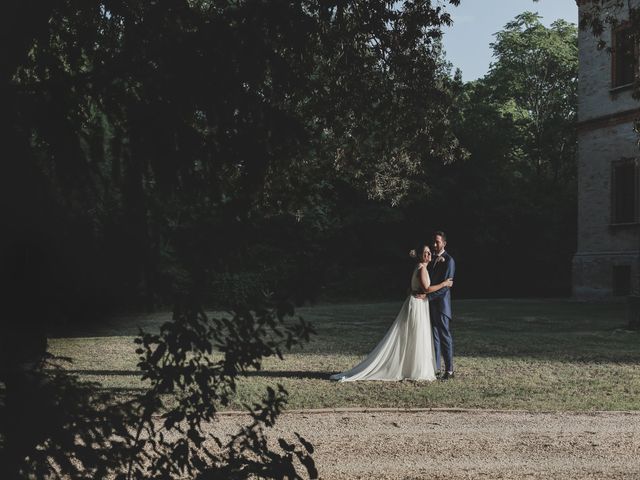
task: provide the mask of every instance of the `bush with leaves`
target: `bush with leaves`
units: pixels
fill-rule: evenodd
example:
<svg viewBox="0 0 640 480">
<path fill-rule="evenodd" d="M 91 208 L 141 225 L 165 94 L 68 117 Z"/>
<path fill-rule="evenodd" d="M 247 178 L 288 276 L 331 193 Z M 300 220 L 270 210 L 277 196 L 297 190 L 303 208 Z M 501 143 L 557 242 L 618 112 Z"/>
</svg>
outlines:
<svg viewBox="0 0 640 480">
<path fill-rule="evenodd" d="M 202 311 L 191 306 L 177 308 L 173 320 L 163 324 L 157 334 L 142 332 L 137 339 L 141 376 L 151 384 L 146 392 L 124 401 L 118 401 L 107 391 L 96 389 L 97 385 L 82 383 L 59 368 L 60 359 L 52 358 L 21 376 L 19 384 L 9 381 L 1 395 L 0 414 L 3 435 L 0 439 L 0 463 L 4 478 L 106 478 L 111 475 L 118 479 L 177 479 L 186 477 L 196 479 L 291 478 L 317 478 L 317 473 L 312 456 L 314 447 L 299 434 L 295 443 L 280 438 L 276 448 L 268 443 L 265 428 L 273 425 L 286 402 L 287 392 L 280 386 L 276 389 L 269 388 L 262 402 L 246 407 L 252 421 L 227 440 L 216 435 L 216 415 L 220 407 L 228 404 L 236 389 L 237 378 L 253 369 L 259 369 L 263 358 L 272 355 L 282 356 L 285 350 L 309 340 L 313 328 L 300 317 L 296 323 L 286 321 L 293 313 L 292 307 L 284 303 L 266 308 L 236 311 L 232 317 L 210 318 Z M 219 360 L 212 359 L 213 352 L 223 353 Z"/>
</svg>

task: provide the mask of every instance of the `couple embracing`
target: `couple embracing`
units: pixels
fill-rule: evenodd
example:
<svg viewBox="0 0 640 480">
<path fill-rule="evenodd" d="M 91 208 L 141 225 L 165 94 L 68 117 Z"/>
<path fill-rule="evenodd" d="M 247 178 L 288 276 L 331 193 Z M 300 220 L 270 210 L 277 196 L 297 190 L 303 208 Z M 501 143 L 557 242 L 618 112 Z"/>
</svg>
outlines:
<svg viewBox="0 0 640 480">
<path fill-rule="evenodd" d="M 441 358 L 444 357 L 444 371 L 440 377 L 444 381 L 454 377 L 453 356 L 453 341 L 450 328 L 451 310 L 450 289 L 453 285 L 453 278 L 455 274 L 455 261 L 445 250 L 447 240 L 444 232 L 438 231 L 433 234 L 433 253 L 429 245 L 423 245 L 409 254 L 418 261 L 412 273 L 410 284 L 410 293 L 395 320 L 381 341 L 363 361 L 348 371 L 333 375 L 330 379 L 342 381 L 371 380 L 397 380 L 408 379 L 433 381 L 440 374 Z"/>
</svg>

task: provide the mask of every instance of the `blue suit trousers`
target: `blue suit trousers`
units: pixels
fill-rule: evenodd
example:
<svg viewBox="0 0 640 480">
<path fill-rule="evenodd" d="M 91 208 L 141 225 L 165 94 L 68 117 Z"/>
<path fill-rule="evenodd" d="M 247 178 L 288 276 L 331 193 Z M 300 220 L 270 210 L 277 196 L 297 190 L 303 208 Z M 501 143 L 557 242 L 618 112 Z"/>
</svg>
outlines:
<svg viewBox="0 0 640 480">
<path fill-rule="evenodd" d="M 446 315 L 438 312 L 433 315 L 431 319 L 434 343 L 434 347 L 436 358 L 436 370 L 440 370 L 441 364 L 441 357 L 444 357 L 445 371 L 454 371 L 453 360 L 453 340 L 449 326 L 450 318 Z"/>
</svg>

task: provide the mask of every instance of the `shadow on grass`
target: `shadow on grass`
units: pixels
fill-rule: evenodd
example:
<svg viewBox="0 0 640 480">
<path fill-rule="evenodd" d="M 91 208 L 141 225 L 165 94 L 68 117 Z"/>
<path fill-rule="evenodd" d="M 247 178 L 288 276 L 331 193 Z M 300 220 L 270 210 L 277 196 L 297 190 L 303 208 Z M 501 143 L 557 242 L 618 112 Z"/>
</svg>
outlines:
<svg viewBox="0 0 640 480">
<path fill-rule="evenodd" d="M 261 370 L 259 371 L 247 372 L 246 377 L 266 377 L 277 378 L 281 377 L 283 378 L 306 379 L 323 379 L 328 380 L 331 374 L 336 372 L 322 371 L 295 371 L 273 370 Z"/>
<path fill-rule="evenodd" d="M 462 357 L 525 359 L 582 363 L 610 362 L 623 364 L 640 363 L 640 332 L 626 330 L 626 304 L 620 302 L 594 303 L 577 302 L 567 299 L 488 299 L 482 300 L 454 300 L 454 317 L 451 323 L 455 344 L 455 356 Z M 343 355 L 360 357 L 369 353 L 381 339 L 397 315 L 402 302 L 321 305 L 300 308 L 296 312 L 313 325 L 317 332 L 303 349 L 294 349 L 291 353 L 301 357 L 308 355 Z M 113 318 L 83 334 L 95 337 L 110 335 L 114 337 L 135 336 L 138 324 L 153 331 L 169 314 L 161 313 Z M 249 376 L 305 378 L 328 379 L 328 372 L 276 371 L 249 372 Z M 89 372 L 84 370 L 72 373 L 104 375 L 138 375 L 136 371 L 122 370 Z M 125 348 L 115 344 L 113 348 Z"/>
<path fill-rule="evenodd" d="M 455 345 L 455 355 L 465 357 L 528 359 L 574 363 L 604 363 L 635 364 L 640 363 L 640 332 L 627 329 L 626 304 L 622 302 L 590 303 L 578 302 L 567 299 L 525 299 L 521 300 L 465 300 L 454 302 L 454 317 L 451 324 Z M 311 353 L 354 355 L 362 356 L 371 351 L 382 337 L 397 314 L 397 305 L 390 303 L 383 304 L 319 306 L 305 311 L 307 318 L 315 327 L 318 333 L 311 344 L 304 348 Z"/>
<path fill-rule="evenodd" d="M 242 376 L 251 377 L 291 378 L 300 379 L 328 379 L 333 372 L 325 371 L 295 371 L 273 370 L 248 371 Z M 78 370 L 66 369 L 65 372 L 70 374 L 82 376 L 82 375 L 101 376 L 139 376 L 143 373 L 138 370 L 87 370 L 89 369 Z"/>
<path fill-rule="evenodd" d="M 76 375 L 88 375 L 111 376 L 139 376 L 143 373 L 139 370 L 90 370 L 84 369 L 80 370 L 66 369 L 64 371 L 69 374 Z"/>
</svg>

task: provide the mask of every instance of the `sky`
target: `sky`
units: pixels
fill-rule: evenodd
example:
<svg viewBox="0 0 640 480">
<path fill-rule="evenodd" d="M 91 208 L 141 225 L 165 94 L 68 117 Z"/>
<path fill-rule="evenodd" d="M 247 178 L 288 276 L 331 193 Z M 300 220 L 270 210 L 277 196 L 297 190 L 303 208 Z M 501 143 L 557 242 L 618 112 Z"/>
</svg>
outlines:
<svg viewBox="0 0 640 480">
<path fill-rule="evenodd" d="M 454 19 L 454 26 L 445 29 L 444 45 L 447 58 L 455 67 L 461 68 L 464 81 L 474 80 L 484 76 L 487 72 L 492 59 L 491 50 L 489 44 L 495 40 L 494 34 L 503 28 L 505 24 L 511 20 L 517 15 L 527 10 L 540 13 L 543 24 L 548 25 L 561 18 L 577 25 L 578 17 L 578 8 L 575 0 L 541 0 L 537 3 L 532 0 L 462 0 L 459 7 L 448 6 L 448 10 Z"/>
</svg>

